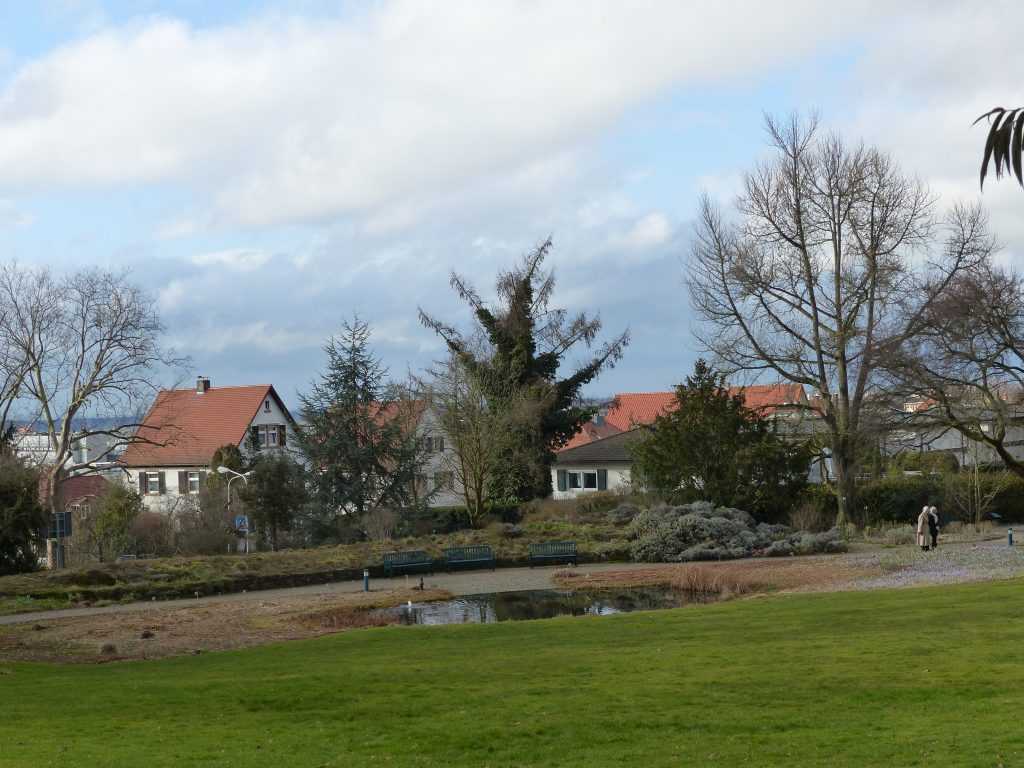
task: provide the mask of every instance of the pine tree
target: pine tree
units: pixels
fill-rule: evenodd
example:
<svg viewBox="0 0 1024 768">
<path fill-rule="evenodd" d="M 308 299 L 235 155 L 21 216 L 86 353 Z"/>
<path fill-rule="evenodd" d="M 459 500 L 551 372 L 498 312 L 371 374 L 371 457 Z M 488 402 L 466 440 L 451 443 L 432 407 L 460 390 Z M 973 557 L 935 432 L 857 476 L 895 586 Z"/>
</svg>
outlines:
<svg viewBox="0 0 1024 768">
<path fill-rule="evenodd" d="M 629 340 L 628 331 L 598 349 L 597 353 L 564 378 L 557 378 L 565 356 L 573 348 L 592 346 L 602 326 L 600 318 L 581 313 L 570 317 L 566 310 L 549 306 L 555 286 L 554 274 L 542 266 L 552 246 L 550 238 L 530 253 L 514 268 L 499 274 L 496 285 L 500 306 L 488 307 L 475 290 L 458 274 L 452 274 L 451 285 L 470 306 L 489 343 L 488 354 L 482 354 L 456 330 L 420 310 L 421 322 L 438 333 L 481 387 L 491 408 L 501 415 L 506 424 L 506 443 L 499 455 L 490 498 L 522 502 L 551 492 L 550 471 L 555 451 L 569 440 L 595 412 L 580 402 L 580 389 L 620 359 Z"/>
<path fill-rule="evenodd" d="M 299 432 L 302 448 L 309 461 L 312 491 L 324 528 L 334 528 L 342 516 L 351 515 L 360 521 L 369 513 L 382 509 L 411 510 L 424 502 L 417 497 L 415 484 L 422 462 L 415 432 L 417 414 L 414 405 L 400 398 L 397 389 L 386 382 L 387 370 L 370 350 L 371 329 L 357 317 L 343 325 L 341 333 L 328 341 L 324 348 L 328 365 L 308 394 L 300 397 L 303 426 Z"/>
</svg>

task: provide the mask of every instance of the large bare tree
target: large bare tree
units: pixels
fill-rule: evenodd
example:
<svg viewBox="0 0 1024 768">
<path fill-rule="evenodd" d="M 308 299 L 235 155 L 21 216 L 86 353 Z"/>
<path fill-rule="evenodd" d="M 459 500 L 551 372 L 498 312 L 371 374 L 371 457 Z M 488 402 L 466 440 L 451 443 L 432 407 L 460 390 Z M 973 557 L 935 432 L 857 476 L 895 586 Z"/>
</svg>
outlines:
<svg viewBox="0 0 1024 768">
<path fill-rule="evenodd" d="M 973 241 L 960 242 L 966 231 L 953 226 L 945 243 L 933 211 L 934 201 L 924 184 L 904 174 L 889 156 L 875 148 L 847 144 L 837 134 L 822 134 L 815 119 L 803 120 L 795 115 L 784 121 L 766 119 L 772 156 L 747 174 L 733 214 L 727 219 L 706 196 L 702 201 L 688 280 L 693 304 L 702 322 L 698 337 L 724 368 L 803 384 L 818 396 L 809 405 L 819 413 L 831 459 L 840 525 L 848 521 L 854 503 L 856 473 L 881 350 L 914 333 L 918 322 L 909 305 L 919 310 L 928 306 L 975 256 Z M 971 216 L 968 209 L 956 208 L 952 218 Z"/>
<path fill-rule="evenodd" d="M 0 264 L 0 303 L 6 308 L 0 319 L 0 342 L 24 365 L 18 401 L 30 408 L 33 418 L 45 429 L 49 442 L 48 462 L 44 469 L 50 509 L 54 511 L 60 485 L 68 474 L 93 472 L 129 443 L 150 440 L 137 432 L 139 416 L 150 403 L 164 376 L 186 363 L 162 346 L 163 327 L 152 299 L 131 282 L 126 273 L 87 268 L 59 278 L 46 269 Z M 102 436 L 106 438 L 102 451 L 87 457 L 74 454 L 77 441 Z M 105 416 L 109 420 L 99 426 L 87 419 Z"/>
<path fill-rule="evenodd" d="M 917 332 L 887 352 L 889 387 L 904 399 L 915 398 L 919 405 L 909 419 L 917 430 L 955 429 L 973 445 L 984 447 L 987 460 L 998 459 L 1014 474 L 1024 478 L 1024 462 L 1012 450 L 1024 437 L 1024 279 L 1016 271 L 998 266 L 992 258 L 997 246 L 988 231 L 987 218 L 979 212 L 963 223 L 971 228 L 961 238 L 975 240 L 979 261 L 956 276 L 943 295 L 919 314 Z"/>
</svg>

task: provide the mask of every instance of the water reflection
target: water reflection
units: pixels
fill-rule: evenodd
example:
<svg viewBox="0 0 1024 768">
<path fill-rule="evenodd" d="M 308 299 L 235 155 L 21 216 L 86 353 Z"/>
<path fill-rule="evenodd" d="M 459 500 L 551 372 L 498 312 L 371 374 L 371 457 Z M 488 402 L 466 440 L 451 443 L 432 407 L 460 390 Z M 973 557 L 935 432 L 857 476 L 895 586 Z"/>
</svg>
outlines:
<svg viewBox="0 0 1024 768">
<path fill-rule="evenodd" d="M 551 618 L 556 616 L 607 615 L 632 611 L 674 608 L 697 602 L 709 602 L 710 598 L 659 587 L 648 587 L 616 590 L 571 591 L 540 590 L 488 593 L 463 596 L 450 600 L 416 604 L 385 610 L 389 614 L 397 616 L 401 623 L 430 625 L 480 623 Z"/>
</svg>

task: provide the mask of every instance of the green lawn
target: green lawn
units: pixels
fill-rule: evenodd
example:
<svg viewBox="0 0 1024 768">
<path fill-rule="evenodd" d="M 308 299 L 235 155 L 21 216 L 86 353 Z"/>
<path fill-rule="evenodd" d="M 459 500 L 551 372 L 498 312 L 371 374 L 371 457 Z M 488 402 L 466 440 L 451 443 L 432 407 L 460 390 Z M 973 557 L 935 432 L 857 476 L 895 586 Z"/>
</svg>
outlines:
<svg viewBox="0 0 1024 768">
<path fill-rule="evenodd" d="M 1024 766 L 1024 580 L 947 588 L 760 598 L 703 607 L 600 618 L 573 618 L 499 625 L 361 630 L 313 641 L 154 662 L 83 666 L 0 665 L 0 766 L 361 766 L 365 765 L 570 766 Z"/>
</svg>

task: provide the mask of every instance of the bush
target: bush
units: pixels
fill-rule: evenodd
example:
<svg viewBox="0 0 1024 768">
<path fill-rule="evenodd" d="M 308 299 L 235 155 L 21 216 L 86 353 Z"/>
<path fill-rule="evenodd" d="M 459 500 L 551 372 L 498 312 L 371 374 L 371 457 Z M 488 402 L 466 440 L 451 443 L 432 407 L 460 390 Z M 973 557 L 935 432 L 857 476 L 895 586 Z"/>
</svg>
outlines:
<svg viewBox="0 0 1024 768">
<path fill-rule="evenodd" d="M 636 516 L 640 513 L 640 509 L 635 504 L 625 503 L 617 506 L 606 513 L 606 519 L 610 524 L 617 525 L 627 525 L 631 523 Z"/>
<path fill-rule="evenodd" d="M 642 511 L 630 523 L 631 553 L 634 560 L 650 562 L 668 561 L 673 562 L 732 559 L 747 557 L 770 546 L 773 536 L 781 532 L 781 527 L 755 523 L 754 518 L 746 511 L 724 507 L 716 507 L 709 502 L 696 502 L 676 507 L 665 505 Z"/>
</svg>

